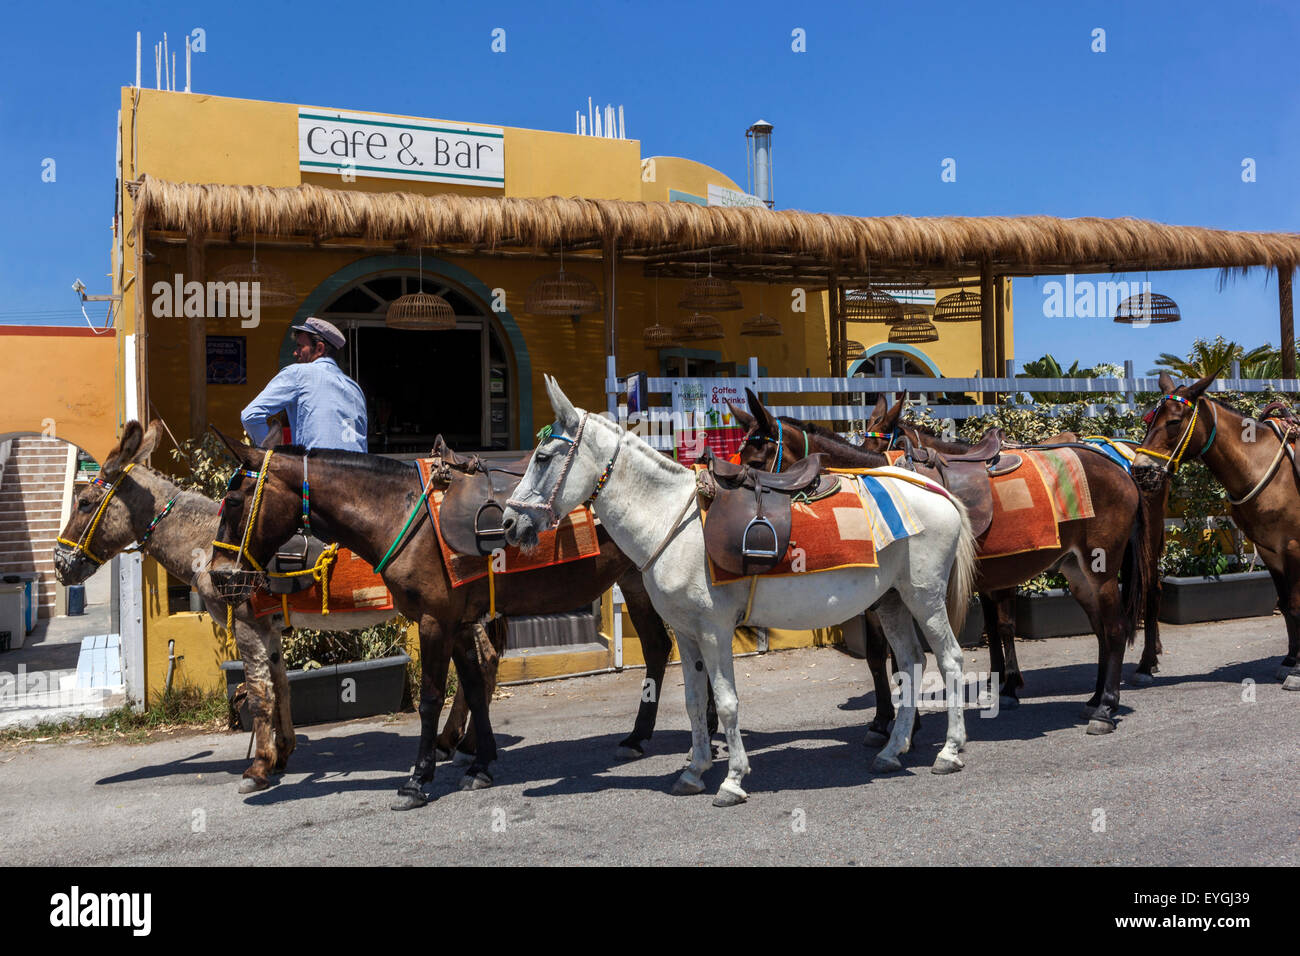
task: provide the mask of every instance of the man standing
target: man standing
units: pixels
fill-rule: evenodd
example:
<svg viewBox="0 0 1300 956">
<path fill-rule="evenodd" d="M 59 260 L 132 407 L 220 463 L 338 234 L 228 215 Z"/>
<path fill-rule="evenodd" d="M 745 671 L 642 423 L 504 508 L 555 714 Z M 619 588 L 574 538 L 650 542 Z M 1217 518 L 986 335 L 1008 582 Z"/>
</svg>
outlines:
<svg viewBox="0 0 1300 956">
<path fill-rule="evenodd" d="M 307 448 L 332 448 L 367 452 L 367 416 L 365 398 L 359 386 L 340 369 L 333 356 L 345 343 L 345 338 L 334 325 L 320 318 L 312 317 L 290 328 L 296 333 L 295 364 L 284 367 L 240 414 L 243 427 L 255 445 L 261 445 L 270 430 L 266 418 L 282 411 L 287 415 L 292 441 Z"/>
</svg>

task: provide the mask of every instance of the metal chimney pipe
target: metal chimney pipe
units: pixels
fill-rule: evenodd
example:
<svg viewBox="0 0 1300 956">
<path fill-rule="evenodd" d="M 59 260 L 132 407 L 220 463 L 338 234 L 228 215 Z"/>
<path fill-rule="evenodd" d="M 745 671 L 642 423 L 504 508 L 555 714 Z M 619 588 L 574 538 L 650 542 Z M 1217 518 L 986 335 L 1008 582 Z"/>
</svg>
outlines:
<svg viewBox="0 0 1300 956">
<path fill-rule="evenodd" d="M 746 136 L 752 143 L 755 195 L 764 201 L 769 208 L 774 207 L 772 177 L 771 136 L 774 127 L 762 119 L 747 129 Z"/>
</svg>

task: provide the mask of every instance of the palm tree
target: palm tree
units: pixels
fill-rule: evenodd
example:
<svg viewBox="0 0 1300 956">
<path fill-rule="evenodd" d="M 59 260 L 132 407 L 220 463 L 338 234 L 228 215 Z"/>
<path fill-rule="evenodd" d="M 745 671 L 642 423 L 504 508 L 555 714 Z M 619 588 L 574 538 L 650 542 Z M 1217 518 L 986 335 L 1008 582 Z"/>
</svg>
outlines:
<svg viewBox="0 0 1300 956">
<path fill-rule="evenodd" d="M 1158 356 L 1157 367 L 1149 371 L 1147 375 L 1155 375 L 1166 371 L 1183 378 L 1198 379 L 1210 374 L 1226 371 L 1234 360 L 1240 361 L 1243 376 L 1249 377 L 1248 370 L 1263 362 L 1267 362 L 1273 350 L 1268 345 L 1260 346 L 1248 352 L 1240 344 L 1224 340 L 1222 336 L 1217 336 L 1213 341 L 1197 338 L 1186 358 L 1167 353 Z"/>
</svg>

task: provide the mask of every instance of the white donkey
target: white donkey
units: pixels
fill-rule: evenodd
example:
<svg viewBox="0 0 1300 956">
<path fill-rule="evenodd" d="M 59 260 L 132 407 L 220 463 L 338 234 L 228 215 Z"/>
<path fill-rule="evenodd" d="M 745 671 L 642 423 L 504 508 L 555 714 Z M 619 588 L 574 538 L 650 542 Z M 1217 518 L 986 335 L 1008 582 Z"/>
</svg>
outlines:
<svg viewBox="0 0 1300 956">
<path fill-rule="evenodd" d="M 655 608 L 676 633 L 683 665 L 686 705 L 692 728 L 692 759 L 672 789 L 676 795 L 702 792 L 702 775 L 713 763 L 705 721 L 705 667 L 729 747 L 729 772 L 713 802 L 715 806 L 734 806 L 748 798 L 740 784 L 750 769 L 738 727 L 738 707 L 731 647 L 735 629 L 744 620 L 751 589 L 744 581 L 715 586 L 710 579 L 693 471 L 667 458 L 607 418 L 575 408 L 550 376 L 545 379 L 557 422 L 539 444 L 505 514 L 503 523 L 510 543 L 528 547 L 561 516 L 594 496 L 593 509 L 620 548 L 638 565 Z M 859 568 L 759 579 L 754 590 L 748 623 L 767 627 L 810 628 L 834 626 L 860 613 L 883 596 L 878 613 L 903 674 L 914 674 L 913 665 L 923 666 L 924 653 L 912 627 L 913 617 L 928 641 L 949 688 L 961 686 L 962 653 L 954 635 L 967 606 L 974 574 L 974 542 L 965 509 L 946 497 L 899 480 L 899 490 L 925 529 L 880 551 L 878 568 Z M 872 766 L 880 772 L 902 769 L 898 756 L 910 750 L 917 691 L 904 696 L 892 734 Z M 966 738 L 961 696 L 948 692 L 948 737 L 931 770 L 949 774 L 964 767 L 959 755 Z"/>
</svg>

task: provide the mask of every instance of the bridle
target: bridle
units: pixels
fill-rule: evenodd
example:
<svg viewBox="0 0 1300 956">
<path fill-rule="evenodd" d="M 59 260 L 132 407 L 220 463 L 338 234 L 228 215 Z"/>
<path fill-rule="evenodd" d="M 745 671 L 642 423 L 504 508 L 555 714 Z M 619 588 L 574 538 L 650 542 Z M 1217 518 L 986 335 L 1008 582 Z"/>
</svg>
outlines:
<svg viewBox="0 0 1300 956">
<path fill-rule="evenodd" d="M 91 521 L 76 543 L 59 536 L 55 541 L 73 549 L 74 556 L 85 556 L 97 565 L 103 565 L 107 559 L 98 557 L 90 549 L 91 540 L 113 496 L 126 476 L 136 466 L 134 461 L 125 467 L 120 475 L 110 484 L 97 476 L 91 485 L 108 488 Z M 125 553 L 144 551 L 150 538 L 162 520 L 169 514 L 180 495 L 180 492 L 170 498 L 161 511 L 152 518 L 145 531 L 134 544 L 123 549 Z"/>
<path fill-rule="evenodd" d="M 245 526 L 239 546 L 214 539 L 212 543 L 214 548 L 235 552 L 237 556 L 236 570 L 243 570 L 242 564 L 246 559 L 256 571 L 265 573 L 265 568 L 248 552 L 248 545 L 261 503 L 266 480 L 269 474 L 273 450 L 267 450 L 260 472 L 255 473 L 256 481 L 253 502 L 246 518 Z M 231 478 L 231 488 L 237 478 L 255 476 L 251 471 L 240 469 Z M 224 511 L 225 499 L 220 508 Z"/>
<path fill-rule="evenodd" d="M 780 472 L 782 468 L 784 444 L 783 437 L 783 420 L 777 416 L 776 421 L 778 427 L 776 439 L 766 435 L 755 435 L 746 439 L 746 442 L 773 443 L 777 446 L 776 456 L 767 470 L 770 473 Z M 799 428 L 804 440 L 804 458 L 808 457 L 810 446 L 808 431 Z"/>
<path fill-rule="evenodd" d="M 1198 419 L 1199 409 L 1203 396 L 1199 396 L 1195 401 L 1171 393 L 1163 396 L 1149 415 L 1149 419 L 1152 423 L 1162 404 L 1167 401 L 1173 401 L 1193 410 L 1172 454 L 1167 454 L 1152 450 L 1140 444 L 1135 450 L 1135 454 L 1144 454 L 1164 462 L 1160 469 L 1166 474 L 1176 474 L 1189 445 Z M 1209 437 L 1205 444 L 1194 457 L 1200 458 L 1211 448 L 1217 436 L 1217 413 L 1213 402 L 1209 402 L 1213 426 Z"/>
</svg>

